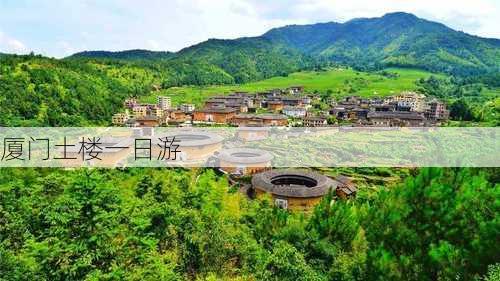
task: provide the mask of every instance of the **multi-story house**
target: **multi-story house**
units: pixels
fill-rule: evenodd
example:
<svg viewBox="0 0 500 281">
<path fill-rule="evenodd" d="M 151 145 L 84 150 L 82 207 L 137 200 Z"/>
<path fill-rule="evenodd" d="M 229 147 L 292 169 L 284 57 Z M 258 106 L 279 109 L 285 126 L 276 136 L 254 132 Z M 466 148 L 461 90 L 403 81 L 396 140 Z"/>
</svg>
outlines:
<svg viewBox="0 0 500 281">
<path fill-rule="evenodd" d="M 186 113 L 192 113 L 195 109 L 195 105 L 193 104 L 181 104 L 179 109 L 183 112 Z"/>
<path fill-rule="evenodd" d="M 121 126 L 125 124 L 129 118 L 129 115 L 126 113 L 117 113 L 112 116 L 112 123 L 113 125 L 117 125 Z"/>
<path fill-rule="evenodd" d="M 394 96 L 389 97 L 384 100 L 384 103 L 387 104 L 395 103 L 399 108 L 407 107 L 412 111 L 420 112 L 424 112 L 426 108 L 425 99 L 425 95 L 407 91 Z"/>
<path fill-rule="evenodd" d="M 437 120 L 435 121 L 443 120 L 447 119 L 449 116 L 449 112 L 447 109 L 445 104 L 436 100 L 433 100 L 427 104 L 427 108 L 425 112 L 425 117 L 430 120 Z"/>
<path fill-rule="evenodd" d="M 136 118 L 147 116 L 148 112 L 148 106 L 141 105 L 137 105 L 132 108 L 133 117 L 134 116 Z"/>
<path fill-rule="evenodd" d="M 167 96 L 158 96 L 157 99 L 157 104 L 160 109 L 165 110 L 170 109 L 171 107 L 171 98 Z"/>
</svg>

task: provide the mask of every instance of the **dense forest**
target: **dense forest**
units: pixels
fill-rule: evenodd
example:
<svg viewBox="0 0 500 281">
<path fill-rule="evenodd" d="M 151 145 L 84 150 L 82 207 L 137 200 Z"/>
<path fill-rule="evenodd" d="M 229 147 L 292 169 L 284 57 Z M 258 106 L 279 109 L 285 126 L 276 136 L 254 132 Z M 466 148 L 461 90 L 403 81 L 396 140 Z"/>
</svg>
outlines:
<svg viewBox="0 0 500 281">
<path fill-rule="evenodd" d="M 32 55 L 28 56 L 8 56 L 0 57 L 0 125 L 5 126 L 74 126 L 94 124 L 108 124 L 111 116 L 121 108 L 124 99 L 129 96 L 149 93 L 153 84 L 162 82 L 167 74 L 150 68 L 137 66 L 130 63 L 113 61 L 87 62 L 83 62 L 76 60 L 59 60 Z"/>
<path fill-rule="evenodd" d="M 336 22 L 308 25 L 295 25 L 274 29 L 263 35 L 263 37 L 294 47 L 308 54 L 363 69 L 375 69 L 389 66 L 416 67 L 434 71 L 450 73 L 456 75 L 465 75 L 476 74 L 491 71 L 498 72 L 500 68 L 500 40 L 483 38 L 456 31 L 442 24 L 419 18 L 411 14 L 398 12 L 390 13 L 378 18 L 366 18 L 354 19 L 342 24 Z"/>
<path fill-rule="evenodd" d="M 490 83 L 495 86 L 496 82 L 489 81 L 489 76 L 482 76 L 463 78 L 452 77 L 444 78 L 439 78 L 435 76 L 431 76 L 426 79 L 419 79 L 416 83 L 418 91 L 424 93 L 428 96 L 437 98 L 448 102 L 448 106 L 450 111 L 450 118 L 456 121 L 475 122 L 482 123 L 482 125 L 495 127 L 500 125 L 500 97 L 497 93 L 489 92 L 488 84 L 483 83 Z M 471 123 L 460 123 L 459 124 L 466 125 Z"/>
<path fill-rule="evenodd" d="M 275 44 L 269 40 L 261 38 L 241 38 L 234 40 L 222 40 L 212 39 L 184 49 L 175 54 L 140 50 L 119 52 L 84 52 L 75 54 L 67 59 L 101 59 L 142 61 L 142 65 L 154 67 L 168 72 L 169 76 L 162 82 L 163 87 L 186 85 L 201 85 L 242 83 L 259 80 L 276 76 L 283 76 L 304 69 L 314 69 L 326 64 L 321 62 L 294 49 L 281 44 Z"/>
<path fill-rule="evenodd" d="M 356 200 L 341 200 L 330 194 L 309 214 L 290 213 L 273 207 L 268 199 L 250 201 L 211 170 L 133 169 L 118 170 L 1 169 L 0 174 L 0 280 L 295 280 L 489 280 L 498 280 L 500 256 L 498 249 L 500 231 L 498 169 L 416 169 L 401 183 L 376 189 L 363 189 Z"/>
</svg>

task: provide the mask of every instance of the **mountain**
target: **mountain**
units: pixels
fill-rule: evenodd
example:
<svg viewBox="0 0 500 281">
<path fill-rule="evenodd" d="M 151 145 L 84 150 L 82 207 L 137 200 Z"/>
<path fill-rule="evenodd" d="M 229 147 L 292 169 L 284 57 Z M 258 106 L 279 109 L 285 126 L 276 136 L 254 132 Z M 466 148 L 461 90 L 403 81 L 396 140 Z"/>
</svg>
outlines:
<svg viewBox="0 0 500 281">
<path fill-rule="evenodd" d="M 398 12 L 387 14 L 378 18 L 364 18 L 354 19 L 341 24 L 333 22 L 308 25 L 294 25 L 273 29 L 261 36 L 279 44 L 284 44 L 310 55 L 353 66 L 404 66 L 417 67 L 435 71 L 441 71 L 457 73 L 490 69 L 500 69 L 500 40 L 483 38 L 456 31 L 442 24 L 422 19 L 407 13 Z"/>
<path fill-rule="evenodd" d="M 74 54 L 66 59 L 111 59 L 131 61 L 137 61 L 144 66 L 167 69 L 171 76 L 164 84 L 165 87 L 189 84 L 199 85 L 243 83 L 283 75 L 303 69 L 310 68 L 317 64 L 313 58 L 294 48 L 289 47 L 283 44 L 277 44 L 265 38 L 254 37 L 252 38 L 241 38 L 233 40 L 226 40 L 212 39 L 184 49 L 176 53 L 161 53 L 142 50 L 135 50 L 119 52 L 89 51 Z"/>
<path fill-rule="evenodd" d="M 465 75 L 486 72 L 498 72 L 500 68 L 500 40 L 483 38 L 456 31 L 440 23 L 429 21 L 408 13 L 398 12 L 389 14 L 376 18 L 360 18 L 341 23 L 332 22 L 307 25 L 292 25 L 273 29 L 258 37 L 227 40 L 212 39 L 184 49 L 176 53 L 167 53 L 138 50 L 119 52 L 84 52 L 75 54 L 70 58 L 102 58 L 151 61 L 161 59 L 167 62 L 162 66 L 169 68 L 176 76 L 185 77 L 186 73 L 197 72 L 196 68 L 204 69 L 193 82 L 200 84 L 216 82 L 241 83 L 285 74 L 302 69 L 310 69 L 318 66 L 322 62 L 331 62 L 343 64 L 362 69 L 376 69 L 388 66 L 416 67 L 434 71 Z M 208 72 L 218 72 L 218 79 L 204 79 Z"/>
<path fill-rule="evenodd" d="M 72 55 L 72 57 L 79 58 L 103 58 L 108 59 L 131 60 L 141 60 L 145 59 L 147 60 L 152 59 L 156 60 L 157 59 L 165 59 L 169 58 L 173 56 L 172 52 L 157 51 L 153 51 L 137 49 L 136 50 L 116 51 L 118 52 L 106 51 L 86 51 L 82 52 Z"/>
<path fill-rule="evenodd" d="M 315 65 L 315 59 L 294 48 L 291 48 L 283 44 L 277 44 L 265 38 L 254 37 L 252 38 L 242 38 L 234 40 L 226 40 L 212 39 L 190 47 L 183 49 L 177 53 L 173 61 L 195 61 L 207 63 L 215 65 L 231 75 L 232 75 L 236 83 L 240 83 L 267 78 L 275 76 L 282 76 L 295 71 L 305 68 L 309 68 Z"/>
</svg>

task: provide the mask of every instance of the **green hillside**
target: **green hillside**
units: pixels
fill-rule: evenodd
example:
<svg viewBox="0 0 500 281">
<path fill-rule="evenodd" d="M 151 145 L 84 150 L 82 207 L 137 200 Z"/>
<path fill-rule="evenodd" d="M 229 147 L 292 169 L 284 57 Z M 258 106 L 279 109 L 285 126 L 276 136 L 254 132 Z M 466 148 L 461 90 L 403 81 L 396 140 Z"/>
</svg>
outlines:
<svg viewBox="0 0 500 281">
<path fill-rule="evenodd" d="M 194 103 L 200 105 L 208 96 L 239 91 L 258 92 L 278 88 L 286 88 L 295 85 L 303 85 L 307 92 L 329 93 L 333 97 L 341 97 L 349 95 L 359 95 L 367 97 L 385 96 L 407 90 L 413 90 L 417 88 L 416 82 L 418 79 L 430 77 L 432 73 L 424 71 L 412 69 L 398 69 L 396 68 L 388 69 L 384 72 L 379 72 L 373 73 L 356 71 L 352 69 L 345 69 L 334 68 L 323 71 L 306 71 L 293 73 L 285 77 L 276 77 L 260 81 L 237 85 L 203 86 L 194 86 L 174 87 L 154 93 L 149 96 L 145 96 L 142 100 L 151 102 L 155 100 L 157 95 L 167 95 L 171 97 L 174 104 L 186 102 Z M 441 78 L 445 75 L 437 75 Z"/>
<path fill-rule="evenodd" d="M 102 52 L 94 52 L 96 51 L 78 53 L 68 58 L 68 60 L 78 59 L 82 60 L 97 59 L 125 60 L 132 61 L 142 66 L 154 68 L 169 73 L 168 77 L 161 83 L 165 87 L 188 85 L 200 85 L 244 83 L 279 76 L 283 76 L 302 69 L 313 69 L 317 63 L 314 59 L 282 44 L 275 44 L 264 38 L 242 38 L 234 40 L 220 40 L 214 39 L 186 48 L 175 54 L 169 53 L 164 54 L 144 51 Z"/>
<path fill-rule="evenodd" d="M 156 51 L 142 50 L 138 49 L 136 50 L 118 51 L 114 52 L 108 51 L 86 51 L 73 55 L 73 57 L 86 58 L 99 58 L 106 59 L 129 60 L 158 60 L 171 58 L 174 54 L 170 52 Z"/>
<path fill-rule="evenodd" d="M 295 47 L 307 54 L 341 63 L 364 68 L 375 68 L 383 66 L 406 66 L 417 67 L 435 71 L 441 71 L 464 75 L 474 73 L 486 71 L 500 71 L 500 40 L 483 38 L 456 31 L 442 24 L 419 18 L 411 14 L 403 13 L 391 13 L 379 18 L 366 18 L 354 19 L 342 24 L 332 22 L 328 23 L 299 26 L 294 25 L 273 29 L 262 36 L 280 44 Z"/>
<path fill-rule="evenodd" d="M 443 72 L 464 76 L 486 73 L 498 73 L 500 69 L 500 40 L 483 38 L 456 31 L 442 24 L 422 19 L 410 14 L 400 12 L 387 14 L 378 18 L 360 18 L 341 23 L 332 22 L 307 25 L 293 25 L 273 29 L 258 37 L 227 40 L 212 39 L 186 48 L 176 53 L 168 53 L 139 50 L 116 52 L 90 51 L 75 54 L 69 58 L 86 58 L 131 60 L 154 65 L 158 68 L 167 69 L 171 74 L 163 86 L 226 84 L 243 83 L 260 80 L 276 76 L 283 76 L 304 69 L 310 70 L 333 64 L 347 65 L 362 70 L 382 69 L 388 67 L 401 67 L 420 68 L 435 72 Z"/>
<path fill-rule="evenodd" d="M 121 108 L 124 99 L 132 95 L 140 96 L 150 92 L 152 85 L 157 84 L 164 80 L 166 74 L 155 70 L 123 62 L 94 62 L 68 61 L 52 59 L 36 56 L 6 56 L 0 58 L 0 126 L 69 126 L 93 124 L 108 124 L 112 115 Z"/>
</svg>

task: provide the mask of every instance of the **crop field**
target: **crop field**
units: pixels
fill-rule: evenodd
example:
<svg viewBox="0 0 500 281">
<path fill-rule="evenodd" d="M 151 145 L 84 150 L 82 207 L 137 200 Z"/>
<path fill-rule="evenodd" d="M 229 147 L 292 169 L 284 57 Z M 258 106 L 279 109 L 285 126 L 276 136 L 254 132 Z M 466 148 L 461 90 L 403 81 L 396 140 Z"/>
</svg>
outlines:
<svg viewBox="0 0 500 281">
<path fill-rule="evenodd" d="M 276 77 L 260 81 L 238 85 L 206 86 L 194 86 L 174 87 L 153 93 L 142 100 L 145 102 L 154 102 L 157 95 L 163 95 L 170 96 L 174 105 L 182 103 L 193 103 L 200 106 L 206 98 L 212 95 L 225 94 L 236 91 L 245 91 L 252 92 L 263 91 L 278 88 L 285 88 L 295 85 L 300 85 L 304 86 L 306 92 L 330 93 L 333 97 L 341 97 L 349 95 L 357 95 L 369 97 L 391 95 L 406 90 L 412 90 L 416 88 L 415 81 L 421 78 L 425 78 L 431 75 L 441 76 L 441 74 L 434 74 L 421 70 L 392 68 L 386 70 L 391 76 L 376 73 L 360 72 L 350 69 L 330 69 L 318 72 L 310 71 L 293 73 L 286 77 Z"/>
</svg>

